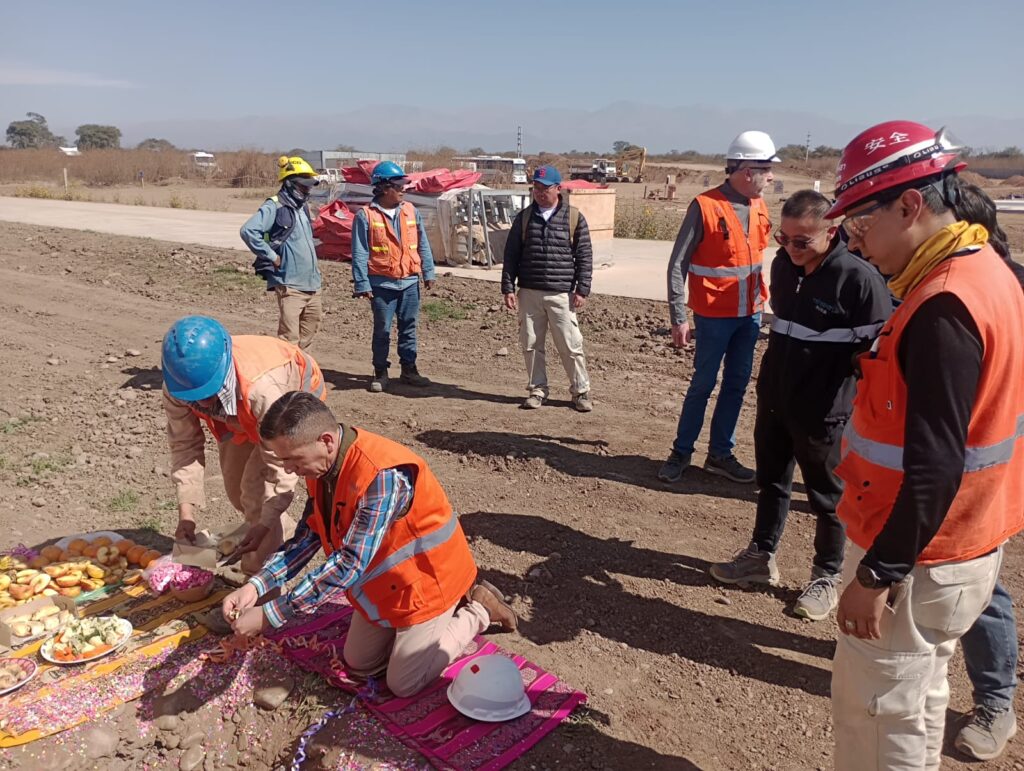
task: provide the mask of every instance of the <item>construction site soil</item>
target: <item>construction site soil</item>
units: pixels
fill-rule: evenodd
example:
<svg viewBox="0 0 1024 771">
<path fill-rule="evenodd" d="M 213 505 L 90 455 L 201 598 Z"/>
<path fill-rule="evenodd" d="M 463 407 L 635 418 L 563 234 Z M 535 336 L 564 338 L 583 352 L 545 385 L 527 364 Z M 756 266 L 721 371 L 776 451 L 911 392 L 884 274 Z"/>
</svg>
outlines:
<svg viewBox="0 0 1024 771">
<path fill-rule="evenodd" d="M 385 395 L 369 394 L 371 318 L 366 302 L 352 299 L 348 265 L 324 264 L 328 315 L 312 349 L 329 383 L 328 403 L 342 420 L 403 442 L 428 459 L 462 518 L 482 574 L 509 594 L 523 621 L 519 633 L 494 638 L 589 693 L 589 704 L 511 767 L 515 769 L 823 769 L 831 767 L 830 664 L 836 631 L 833 620 L 811 624 L 787 613 L 809 571 L 814 527 L 804 496 L 797 494 L 779 558 L 784 585 L 766 592 L 725 589 L 711 581 L 706 569 L 748 542 L 756 490 L 690 469 L 675 486 L 657 482 L 656 473 L 670 446 L 693 355 L 671 348 L 665 303 L 595 295 L 580 316 L 593 383 L 594 413 L 578 414 L 569 405 L 566 381 L 553 355 L 551 402 L 535 412 L 518 409 L 526 391 L 515 318 L 502 308 L 496 285 L 444 276 L 424 298 L 419 365 L 435 384 L 419 391 L 397 385 Z M 68 533 L 113 528 L 166 550 L 176 521 L 160 397 L 159 340 L 172 321 L 186 313 L 214 314 L 235 333 L 274 333 L 277 312 L 242 252 L 2 223 L 0 279 L 0 531 L 9 543 L 41 544 Z M 128 704 L 92 725 L 0 754 L 3 768 L 178 768 L 185 750 L 139 735 L 135 704 Z M 213 767 L 271 768 L 289 764 L 300 733 L 326 710 L 348 698 L 310 677 L 285 705 L 270 713 L 249 708 L 244 719 L 265 737 Z M 968 768 L 950 742 L 972 700 L 959 653 L 952 663 L 945 769 Z M 335 724 L 308 768 L 334 767 L 342 750 L 352 749 L 371 767 L 384 759 L 359 750 L 357 733 Z M 204 527 L 227 527 L 236 520 L 210 463 Z M 117 757 L 88 762 L 74 747 L 97 727 L 116 736 Z M 1002 576 L 1014 597 L 1024 592 L 1024 555 L 1016 539 L 1008 547 Z M 752 465 L 753 388 L 740 415 L 738 456 Z M 1024 742 L 1016 741 L 989 769 L 1024 769 Z M 182 704 L 183 721 L 201 731 L 200 704 Z M 390 762 L 417 760 L 397 744 Z"/>
</svg>

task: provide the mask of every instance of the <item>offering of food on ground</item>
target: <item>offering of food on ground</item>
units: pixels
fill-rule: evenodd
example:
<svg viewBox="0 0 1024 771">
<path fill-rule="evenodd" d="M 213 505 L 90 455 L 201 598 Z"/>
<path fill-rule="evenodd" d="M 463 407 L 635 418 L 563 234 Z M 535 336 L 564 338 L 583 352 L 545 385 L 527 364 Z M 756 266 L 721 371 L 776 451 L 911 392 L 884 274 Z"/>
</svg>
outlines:
<svg viewBox="0 0 1024 771">
<path fill-rule="evenodd" d="M 121 584 L 134 585 L 142 579 L 141 570 L 159 557 L 160 553 L 127 539 L 113 540 L 105 536 L 100 536 L 91 541 L 80 538 L 71 540 L 64 549 L 54 545 L 44 547 L 38 556 L 26 562 L 17 557 L 4 557 L 0 564 L 0 604 L 0 610 L 21 605 L 36 597 L 60 595 L 73 598 L 104 586 Z"/>
<path fill-rule="evenodd" d="M 23 658 L 14 658 L 10 659 L 0 659 L 0 694 L 9 692 L 25 684 L 34 674 L 36 670 L 36 665 L 32 660 Z"/>
<path fill-rule="evenodd" d="M 90 660 L 102 656 L 121 644 L 131 635 L 131 626 L 129 622 L 116 616 L 103 616 L 71 620 L 60 632 L 44 644 L 43 651 L 45 657 L 60 663 L 72 663 Z"/>
</svg>

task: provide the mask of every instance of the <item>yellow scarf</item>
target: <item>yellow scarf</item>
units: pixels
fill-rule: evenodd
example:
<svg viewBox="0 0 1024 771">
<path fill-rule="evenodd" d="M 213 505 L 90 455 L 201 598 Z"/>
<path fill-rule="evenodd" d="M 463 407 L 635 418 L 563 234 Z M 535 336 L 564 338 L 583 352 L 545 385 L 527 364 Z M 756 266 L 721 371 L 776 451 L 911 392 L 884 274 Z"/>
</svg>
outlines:
<svg viewBox="0 0 1024 771">
<path fill-rule="evenodd" d="M 942 229 L 920 245 L 903 271 L 890 279 L 888 285 L 893 295 L 901 300 L 928 275 L 943 259 L 956 252 L 969 247 L 983 245 L 988 241 L 988 231 L 982 225 L 959 221 Z"/>
</svg>

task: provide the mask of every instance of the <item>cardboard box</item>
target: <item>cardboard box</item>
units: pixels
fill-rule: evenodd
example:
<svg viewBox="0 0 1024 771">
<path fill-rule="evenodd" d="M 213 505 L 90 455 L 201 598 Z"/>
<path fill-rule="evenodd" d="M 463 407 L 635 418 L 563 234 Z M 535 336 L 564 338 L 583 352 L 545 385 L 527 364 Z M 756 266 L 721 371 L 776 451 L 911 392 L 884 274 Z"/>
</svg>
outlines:
<svg viewBox="0 0 1024 771">
<path fill-rule="evenodd" d="M 22 605 L 0 611 L 0 645 L 9 648 L 17 648 L 35 639 L 43 638 L 54 634 L 56 630 L 45 631 L 37 635 L 17 636 L 5 620 L 13 617 L 30 616 L 43 608 L 50 606 L 56 606 L 63 610 L 68 610 L 76 619 L 80 616 L 74 599 L 60 595 L 38 597 Z"/>
<path fill-rule="evenodd" d="M 221 541 L 233 541 L 235 545 L 239 544 L 249 530 L 248 524 L 244 524 L 227 533 L 211 533 L 207 530 L 203 530 L 196 533 L 196 543 L 192 544 L 185 541 L 176 541 L 171 551 L 171 559 L 181 565 L 193 566 L 212 571 L 216 569 L 219 561 L 230 552 L 220 548 Z"/>
<path fill-rule="evenodd" d="M 208 530 L 203 530 L 196 533 L 196 539 L 194 544 L 184 541 L 175 541 L 171 554 L 171 559 L 178 564 L 193 566 L 209 570 L 215 568 L 219 557 L 217 549 L 217 540 Z"/>
</svg>

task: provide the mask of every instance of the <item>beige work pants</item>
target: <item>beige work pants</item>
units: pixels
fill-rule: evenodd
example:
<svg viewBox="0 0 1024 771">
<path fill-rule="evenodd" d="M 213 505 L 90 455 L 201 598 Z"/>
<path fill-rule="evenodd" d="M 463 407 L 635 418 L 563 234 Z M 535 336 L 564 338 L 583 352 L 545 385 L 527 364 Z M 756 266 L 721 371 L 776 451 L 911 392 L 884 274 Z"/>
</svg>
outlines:
<svg viewBox="0 0 1024 771">
<path fill-rule="evenodd" d="M 939 768 L 949 690 L 946 667 L 958 640 L 973 624 L 990 602 L 1002 559 L 1001 548 L 991 554 L 965 562 L 916 567 L 894 593 L 882 618 L 880 640 L 863 640 L 840 632 L 833 664 L 832 697 L 835 738 L 834 766 L 839 771 L 933 771 Z M 856 582 L 855 571 L 865 551 L 852 544 L 845 561 L 843 586 Z"/>
<path fill-rule="evenodd" d="M 279 338 L 305 349 L 309 347 L 321 324 L 324 315 L 322 301 L 322 292 L 308 293 L 282 286 L 277 286 L 274 291 L 279 305 L 279 325 L 277 334 Z"/>
<path fill-rule="evenodd" d="M 366 620 L 358 611 L 354 613 L 343 651 L 344 660 L 354 674 L 377 672 L 387 661 L 387 686 L 398 697 L 407 697 L 417 693 L 436 679 L 448 665 L 458 658 L 477 634 L 488 628 L 490 621 L 488 611 L 479 603 L 474 601 L 461 606 L 455 605 L 433 619 L 411 626 L 396 629 L 378 626 Z"/>
<path fill-rule="evenodd" d="M 556 348 L 569 381 L 572 396 L 588 393 L 591 387 L 586 367 L 582 337 L 576 313 L 571 309 L 569 293 L 521 288 L 518 292 L 520 331 L 520 340 L 524 355 L 528 377 L 527 392 L 547 398 L 549 392 L 546 371 L 546 335 L 549 327 Z"/>
<path fill-rule="evenodd" d="M 251 526 L 260 522 L 265 492 L 265 465 L 256 445 L 249 442 L 237 445 L 226 439 L 218 444 L 220 467 L 228 500 L 234 508 L 243 514 L 246 523 Z M 295 529 L 295 521 L 286 513 L 282 513 L 280 519 L 271 525 L 269 531 L 257 551 L 245 555 L 240 562 L 243 571 L 251 575 L 259 571 L 266 559 L 282 545 L 287 530 L 289 538 Z"/>
</svg>

